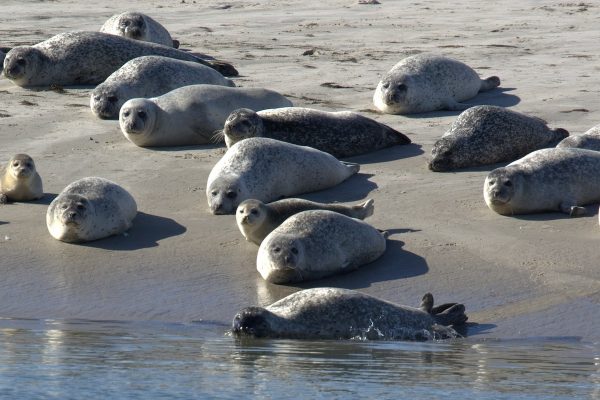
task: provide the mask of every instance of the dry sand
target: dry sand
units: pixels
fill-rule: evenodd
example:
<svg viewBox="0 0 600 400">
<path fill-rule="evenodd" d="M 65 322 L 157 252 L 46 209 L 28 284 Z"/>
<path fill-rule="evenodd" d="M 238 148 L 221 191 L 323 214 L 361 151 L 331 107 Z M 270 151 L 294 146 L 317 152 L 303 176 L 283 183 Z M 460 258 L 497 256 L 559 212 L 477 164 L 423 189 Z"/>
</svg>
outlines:
<svg viewBox="0 0 600 400">
<path fill-rule="evenodd" d="M 433 143 L 451 124 L 458 112 L 439 112 L 409 117 L 377 114 L 370 100 L 379 77 L 405 56 L 432 50 L 466 62 L 483 76 L 498 75 L 502 80 L 502 88 L 480 95 L 470 103 L 499 105 L 546 119 L 552 127 L 564 127 L 575 135 L 600 122 L 598 29 L 600 7 L 595 3 L 526 0 L 497 2 L 381 0 L 381 5 L 359 5 L 356 0 L 210 1 L 129 1 L 129 9 L 143 11 L 162 22 L 183 47 L 232 62 L 240 71 L 239 86 L 272 88 L 290 97 L 295 104 L 327 110 L 355 110 L 409 134 L 415 145 L 401 146 L 350 159 L 362 164 L 361 174 L 333 189 L 304 196 L 312 200 L 350 202 L 375 198 L 375 215 L 367 221 L 392 233 L 385 256 L 374 263 L 347 275 L 304 284 L 302 288 L 330 285 L 360 290 L 395 302 L 417 306 L 423 293 L 431 291 L 438 302 L 463 301 L 473 323 L 470 333 L 492 337 L 580 336 L 587 340 L 600 339 L 600 270 L 597 259 L 600 246 L 597 206 L 588 206 L 589 216 L 575 219 L 555 213 L 515 218 L 499 216 L 487 209 L 482 196 L 483 181 L 490 167 L 452 173 L 431 173 L 425 165 Z M 299 286 L 278 286 L 264 282 L 255 269 L 256 246 L 243 240 L 232 216 L 213 216 L 208 212 L 204 191 L 208 173 L 225 149 L 220 146 L 151 150 L 139 148 L 126 141 L 115 122 L 96 119 L 89 109 L 89 88 L 67 88 L 65 93 L 21 89 L 0 77 L 0 158 L 4 163 L 13 153 L 24 152 L 34 157 L 45 184 L 46 198 L 34 204 L 17 203 L 0 207 L 0 317 L 188 321 L 201 319 L 228 322 L 239 308 L 253 304 L 265 305 L 297 290 Z M 127 236 L 114 237 L 84 245 L 69 245 L 52 239 L 45 226 L 46 204 L 71 181 L 90 175 L 106 177 L 127 187 L 138 201 L 140 212 Z M 0 6 L 1 46 L 32 44 L 68 30 L 97 30 L 110 15 L 122 12 L 118 1 L 91 2 L 80 0 L 32 1 L 3 0 Z"/>
</svg>

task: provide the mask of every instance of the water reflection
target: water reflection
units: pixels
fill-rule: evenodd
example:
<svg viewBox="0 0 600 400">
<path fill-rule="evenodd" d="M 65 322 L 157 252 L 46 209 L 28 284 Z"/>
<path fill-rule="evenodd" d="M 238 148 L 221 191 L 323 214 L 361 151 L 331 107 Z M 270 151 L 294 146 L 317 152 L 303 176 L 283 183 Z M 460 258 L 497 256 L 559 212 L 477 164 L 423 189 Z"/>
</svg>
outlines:
<svg viewBox="0 0 600 400">
<path fill-rule="evenodd" d="M 167 397 L 272 398 L 298 397 L 311 398 L 327 395 L 346 398 L 359 394 L 370 397 L 439 398 L 453 395 L 480 399 L 503 398 L 529 399 L 540 398 L 597 398 L 600 394 L 600 349 L 598 344 L 582 343 L 575 338 L 557 338 L 510 341 L 475 341 L 471 339 L 439 343 L 305 341 L 279 340 L 236 339 L 226 334 L 227 326 L 216 324 L 177 324 L 70 321 L 28 321 L 0 320 L 0 395 L 10 398 L 163 398 Z"/>
</svg>

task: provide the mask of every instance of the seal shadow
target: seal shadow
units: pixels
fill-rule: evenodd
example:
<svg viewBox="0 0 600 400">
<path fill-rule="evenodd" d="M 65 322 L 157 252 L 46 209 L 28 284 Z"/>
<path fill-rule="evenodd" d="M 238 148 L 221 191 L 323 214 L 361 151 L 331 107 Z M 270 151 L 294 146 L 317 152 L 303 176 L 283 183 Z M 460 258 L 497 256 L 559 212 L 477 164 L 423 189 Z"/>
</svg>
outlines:
<svg viewBox="0 0 600 400">
<path fill-rule="evenodd" d="M 467 322 L 466 324 L 459 326 L 452 327 L 461 335 L 465 337 L 469 336 L 487 334 L 493 329 L 497 327 L 497 325 L 488 323 L 481 324 L 474 322 Z M 467 314 L 468 316 L 468 309 Z"/>
<path fill-rule="evenodd" d="M 132 227 L 127 233 L 126 237 L 122 237 L 125 235 L 117 235 L 91 242 L 80 244 L 85 246 L 110 250 L 123 251 L 127 251 L 153 247 L 159 246 L 158 241 L 184 233 L 187 229 L 172 219 L 145 213 L 138 211 L 133 223 Z"/>
<path fill-rule="evenodd" d="M 316 287 L 336 287 L 348 289 L 363 289 L 369 287 L 372 283 L 407 278 L 421 275 L 427 273 L 429 269 L 424 258 L 420 256 L 402 249 L 404 242 L 396 240 L 392 240 L 388 239 L 385 253 L 380 258 L 369 264 L 362 266 L 356 270 L 350 271 L 346 274 L 333 276 L 315 281 L 310 281 L 297 284 L 297 287 L 304 289 Z"/>
<path fill-rule="evenodd" d="M 29 202 L 29 203 L 48 206 L 58 195 L 59 194 L 53 193 L 44 193 L 44 195 L 42 198 Z"/>
<path fill-rule="evenodd" d="M 421 231 L 420 229 L 404 228 L 396 228 L 392 229 L 388 229 L 383 231 L 386 232 L 387 232 L 388 236 L 389 237 L 396 234 L 409 233 L 415 232 L 419 232 Z"/>
<path fill-rule="evenodd" d="M 174 146 L 151 146 L 139 147 L 144 149 L 156 151 L 173 152 L 187 151 L 194 150 L 211 150 L 223 148 L 227 150 L 223 141 L 218 143 L 214 143 L 198 145 Z"/>
<path fill-rule="evenodd" d="M 6 221 L 0 221 L 0 225 L 10 224 L 10 222 Z"/>
<path fill-rule="evenodd" d="M 362 164 L 369 164 L 373 163 L 384 162 L 413 157 L 423 154 L 422 146 L 418 144 L 412 143 L 405 145 L 397 145 L 365 154 L 344 158 L 342 160 Z"/>
<path fill-rule="evenodd" d="M 586 214 L 582 216 L 576 217 L 572 217 L 564 213 L 556 211 L 557 212 L 545 212 L 530 214 L 520 214 L 516 215 L 508 216 L 516 219 L 527 221 L 548 221 L 564 219 L 570 219 L 575 218 L 579 219 L 588 218 L 595 218 L 598 211 L 598 204 L 593 204 L 585 206 Z"/>
<path fill-rule="evenodd" d="M 371 191 L 377 188 L 377 184 L 368 180 L 375 174 L 369 174 L 357 173 L 335 187 L 316 192 L 308 193 L 297 196 L 308 200 L 325 203 L 338 202 L 350 202 L 362 200 L 368 196 Z"/>
<path fill-rule="evenodd" d="M 515 88 L 507 88 L 499 87 L 488 91 L 479 93 L 474 97 L 462 103 L 471 107 L 481 105 L 493 105 L 503 107 L 510 107 L 519 104 L 521 100 L 519 96 L 504 93 L 517 89 Z M 404 117 L 418 119 L 423 118 L 428 118 L 448 116 L 457 116 L 465 110 L 441 110 L 439 111 L 434 111 L 422 113 L 403 115 Z"/>
</svg>

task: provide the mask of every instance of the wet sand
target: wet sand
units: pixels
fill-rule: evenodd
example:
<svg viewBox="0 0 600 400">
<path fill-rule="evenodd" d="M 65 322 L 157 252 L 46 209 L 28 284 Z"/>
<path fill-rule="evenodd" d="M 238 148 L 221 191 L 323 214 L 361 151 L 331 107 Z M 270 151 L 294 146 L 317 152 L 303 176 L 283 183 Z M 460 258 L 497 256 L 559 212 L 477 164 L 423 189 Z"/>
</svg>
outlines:
<svg viewBox="0 0 600 400">
<path fill-rule="evenodd" d="M 64 93 L 23 89 L 0 77 L 0 160 L 5 163 L 14 153 L 25 152 L 33 156 L 44 182 L 46 198 L 32 204 L 16 203 L 0 207 L 0 317 L 186 321 L 201 320 L 230 321 L 238 309 L 251 304 L 266 305 L 303 287 L 336 286 L 360 290 L 391 301 L 416 306 L 425 292 L 431 291 L 438 302 L 459 301 L 465 303 L 473 325 L 468 333 L 493 337 L 578 336 L 590 341 L 600 339 L 600 270 L 597 259 L 600 236 L 597 205 L 588 207 L 589 216 L 573 219 L 557 213 L 505 218 L 487 209 L 481 192 L 486 174 L 496 166 L 445 173 L 431 173 L 425 165 L 432 146 L 459 113 L 437 112 L 408 117 L 378 114 L 370 101 L 379 77 L 404 57 L 422 52 L 437 52 L 464 61 L 483 76 L 498 75 L 502 81 L 501 88 L 477 96 L 468 103 L 500 105 L 545 119 L 551 127 L 562 127 L 577 135 L 600 122 L 597 27 L 600 7 L 594 4 L 541 1 L 477 2 L 434 2 L 382 0 L 381 5 L 360 5 L 352 0 L 255 2 L 235 1 L 162 1 L 130 1 L 130 9 L 143 11 L 162 23 L 183 48 L 232 62 L 240 72 L 237 86 L 270 88 L 286 95 L 297 105 L 332 111 L 352 109 L 409 135 L 414 145 L 400 146 L 347 160 L 362 163 L 361 172 L 336 188 L 302 197 L 320 201 L 356 202 L 370 197 L 375 200 L 375 215 L 366 221 L 391 233 L 384 257 L 350 274 L 294 286 L 278 286 L 264 282 L 255 269 L 256 246 L 242 239 L 233 216 L 213 216 L 208 212 L 204 191 L 209 171 L 224 152 L 223 145 L 153 150 L 138 148 L 123 138 L 116 121 L 99 120 L 89 111 L 89 88 L 66 88 Z M 53 240 L 45 226 L 46 205 L 69 183 L 84 176 L 102 176 L 125 186 L 136 198 L 140 212 L 128 234 L 82 245 L 71 245 Z M 33 44 L 68 30 L 97 30 L 109 16 L 123 11 L 116 0 L 94 4 L 82 1 L 8 1 L 0 5 L 1 47 Z"/>
</svg>

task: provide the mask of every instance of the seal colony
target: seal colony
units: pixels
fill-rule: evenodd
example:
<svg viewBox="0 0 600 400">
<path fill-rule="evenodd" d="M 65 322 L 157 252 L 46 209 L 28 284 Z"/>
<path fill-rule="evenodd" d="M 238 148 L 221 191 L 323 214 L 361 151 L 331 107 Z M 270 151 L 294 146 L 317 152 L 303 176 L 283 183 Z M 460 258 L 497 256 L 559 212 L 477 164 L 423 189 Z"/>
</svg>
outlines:
<svg viewBox="0 0 600 400">
<path fill-rule="evenodd" d="M 451 327 L 463 325 L 467 320 L 464 305 L 455 303 L 444 304 L 433 308 L 433 296 L 429 293 L 424 296 L 420 309 L 394 304 L 353 290 L 323 287 L 298 291 L 266 307 L 249 307 L 237 312 L 232 323 L 233 335 L 267 338 L 309 339 L 410 340 L 419 340 L 455 338 L 461 336 Z"/>
<path fill-rule="evenodd" d="M 170 47 L 179 48 L 179 42 L 172 39 L 171 35 L 166 28 L 148 15 L 138 12 L 125 12 L 120 14 L 114 15 L 105 22 L 100 29 L 101 32 L 117 35 L 136 40 L 145 41 L 159 44 Z"/>
<path fill-rule="evenodd" d="M 155 55 L 197 62 L 213 68 L 220 68 L 219 64 L 213 64 L 185 52 L 157 44 L 139 41 L 106 33 L 81 31 L 76 31 L 56 35 L 49 39 L 33 46 L 18 46 L 9 51 L 4 61 L 4 75 L 16 85 L 24 87 L 59 85 L 74 85 L 99 84 L 128 61 L 139 56 Z"/>
</svg>

